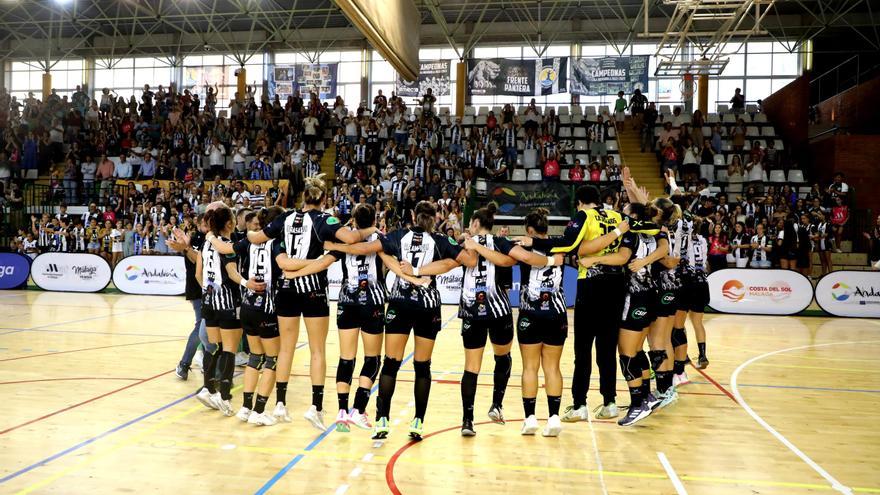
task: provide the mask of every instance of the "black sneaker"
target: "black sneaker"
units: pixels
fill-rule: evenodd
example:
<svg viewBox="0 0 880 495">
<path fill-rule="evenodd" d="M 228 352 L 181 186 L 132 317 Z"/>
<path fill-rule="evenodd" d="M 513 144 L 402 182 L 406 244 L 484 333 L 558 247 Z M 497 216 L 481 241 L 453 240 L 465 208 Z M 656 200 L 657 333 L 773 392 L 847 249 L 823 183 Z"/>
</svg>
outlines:
<svg viewBox="0 0 880 495">
<path fill-rule="evenodd" d="M 630 426 L 642 420 L 651 414 L 651 409 L 647 405 L 645 401 L 637 406 L 630 406 L 626 415 L 617 422 L 621 426 Z"/>
<path fill-rule="evenodd" d="M 186 367 L 181 364 L 178 364 L 175 371 L 175 375 L 181 380 L 185 381 L 188 379 L 189 367 Z"/>
<path fill-rule="evenodd" d="M 698 359 L 697 363 L 695 367 L 700 370 L 707 368 L 709 364 L 709 361 L 705 355 L 700 355 Z"/>
<path fill-rule="evenodd" d="M 488 412 L 488 417 L 494 422 L 500 424 L 505 424 L 505 422 L 501 406 L 497 405 L 498 404 L 493 404 Z"/>
<path fill-rule="evenodd" d="M 648 407 L 650 411 L 654 410 L 661 404 L 661 400 L 656 397 L 653 393 L 649 393 L 645 399 L 643 404 Z"/>
<path fill-rule="evenodd" d="M 467 437 L 472 437 L 476 435 L 476 432 L 472 420 L 468 419 L 464 419 L 462 423 L 461 431 L 461 435 Z"/>
</svg>

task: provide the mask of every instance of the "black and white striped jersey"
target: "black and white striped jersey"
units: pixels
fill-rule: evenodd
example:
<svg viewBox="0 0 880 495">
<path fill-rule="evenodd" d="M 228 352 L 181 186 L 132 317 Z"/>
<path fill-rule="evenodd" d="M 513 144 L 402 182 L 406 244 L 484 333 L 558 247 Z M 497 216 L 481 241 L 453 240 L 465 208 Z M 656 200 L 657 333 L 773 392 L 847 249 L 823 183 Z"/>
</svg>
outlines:
<svg viewBox="0 0 880 495">
<path fill-rule="evenodd" d="M 343 276 L 337 304 L 348 306 L 381 306 L 385 303 L 386 291 L 381 258 L 375 253 L 367 255 L 351 255 L 335 251 L 330 254 L 341 261 Z M 378 234 L 374 233 L 364 241 L 369 243 L 379 238 Z"/>
<path fill-rule="evenodd" d="M 739 246 L 740 245 L 750 244 L 750 238 L 744 231 L 743 233 L 737 234 L 731 239 L 730 244 L 731 246 L 735 245 Z M 750 259 L 750 249 L 744 248 L 734 248 L 731 254 L 732 254 L 734 259 Z"/>
<path fill-rule="evenodd" d="M 242 307 L 248 307 L 270 315 L 275 314 L 275 297 L 277 284 L 283 274 L 275 260 L 276 256 L 285 252 L 280 248 L 281 242 L 275 239 L 271 239 L 264 244 L 252 244 L 246 237 L 236 242 L 233 246 L 235 253 L 238 257 L 238 263 L 239 273 L 247 280 L 253 279 L 257 281 L 266 283 L 266 292 L 255 292 L 241 286 L 242 302 Z"/>
<path fill-rule="evenodd" d="M 336 231 L 343 226 L 338 218 L 317 210 L 310 210 L 305 212 L 298 210 L 292 210 L 275 218 L 272 223 L 262 230 L 271 239 L 280 239 L 282 249 L 290 258 L 302 260 L 315 260 L 323 254 L 323 243 L 328 240 L 335 240 Z M 326 271 L 294 279 L 281 279 L 277 290 L 292 290 L 298 293 L 304 293 L 327 290 L 327 278 Z"/>
<path fill-rule="evenodd" d="M 481 256 L 478 256 L 478 263 L 473 267 L 465 267 L 458 316 L 463 319 L 494 319 L 509 315 L 511 310 L 508 296 L 499 283 L 496 266 Z M 494 250 L 507 255 L 513 247 L 512 243 L 504 238 L 491 235 L 474 235 L 473 240 L 489 249 Z"/>
<path fill-rule="evenodd" d="M 756 234 L 751 237 L 750 243 L 758 246 L 752 250 L 752 261 L 757 261 L 761 262 L 769 260 L 769 253 L 763 249 L 771 245 L 772 241 L 765 235 L 760 236 Z"/>
<path fill-rule="evenodd" d="M 435 233 L 428 233 L 419 228 L 413 228 L 394 231 L 385 236 L 380 236 L 383 251 L 401 261 L 407 261 L 414 267 L 422 267 L 434 261 L 445 259 L 453 259 L 457 258 L 462 249 L 454 240 L 444 235 Z M 388 299 L 389 301 L 411 306 L 421 309 L 432 309 L 440 306 L 440 296 L 436 286 L 436 280 L 433 276 L 431 283 L 427 286 L 415 286 L 395 275 Z"/>
<path fill-rule="evenodd" d="M 74 251 L 81 252 L 86 250 L 85 233 L 85 229 L 81 227 L 74 227 L 71 232 L 73 237 Z"/>
<path fill-rule="evenodd" d="M 563 288 L 563 266 L 533 267 L 525 263 L 519 263 L 520 271 L 520 312 L 540 313 L 545 315 L 558 314 L 566 314 L 566 303 Z M 546 257 L 546 253 L 533 247 L 530 251 Z"/>
<path fill-rule="evenodd" d="M 669 291 L 677 289 L 679 285 L 675 269 L 669 269 L 662 263 L 662 259 L 651 264 L 651 275 L 658 286 L 662 289 Z M 673 257 L 678 256 L 678 242 L 675 231 L 667 233 L 660 231 L 655 238 L 658 244 L 661 239 L 667 239 L 668 245 L 668 256 Z"/>
<path fill-rule="evenodd" d="M 701 282 L 706 280 L 706 275 L 708 256 L 708 244 L 706 238 L 698 234 L 693 234 L 691 240 L 689 254 L 689 262 L 693 271 L 691 275 L 695 282 Z"/>
<path fill-rule="evenodd" d="M 650 266 L 646 266 L 635 272 L 628 270 L 628 264 L 637 259 L 643 259 L 651 254 L 657 247 L 657 240 L 654 235 L 640 234 L 631 232 L 627 232 L 622 239 L 621 243 L 621 247 L 628 247 L 631 251 L 630 259 L 627 262 L 626 278 L 627 282 L 627 291 L 631 294 L 645 292 L 654 289 L 655 286 L 651 274 Z"/>
<path fill-rule="evenodd" d="M 202 267 L 202 295 L 203 303 L 215 310 L 235 310 L 240 303 L 241 295 L 239 287 L 229 276 L 225 266 L 231 263 L 236 263 L 237 258 L 234 254 L 224 255 L 219 253 L 210 242 L 205 242 L 201 249 Z M 224 237 L 217 238 L 225 242 L 231 241 Z"/>
</svg>

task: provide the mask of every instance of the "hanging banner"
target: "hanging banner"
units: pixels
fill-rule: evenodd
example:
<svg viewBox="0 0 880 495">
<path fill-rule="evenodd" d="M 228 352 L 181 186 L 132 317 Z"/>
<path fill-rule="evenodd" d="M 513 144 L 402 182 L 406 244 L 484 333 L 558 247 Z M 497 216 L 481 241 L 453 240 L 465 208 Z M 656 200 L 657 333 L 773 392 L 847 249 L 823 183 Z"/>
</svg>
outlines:
<svg viewBox="0 0 880 495">
<path fill-rule="evenodd" d="M 186 287 L 186 271 L 183 256 L 158 256 L 136 255 L 127 257 L 120 261 L 113 270 L 113 282 L 117 289 L 128 294 L 151 295 L 183 295 Z"/>
<path fill-rule="evenodd" d="M 571 192 L 571 186 L 558 182 L 488 182 L 486 191 L 485 202 L 494 202 L 498 208 L 496 212 L 500 215 L 524 217 L 536 208 L 545 208 L 549 210 L 549 217 L 570 217 L 572 213 Z"/>
<path fill-rule="evenodd" d="M 403 97 L 418 97 L 424 95 L 427 89 L 431 88 L 434 96 L 447 96 L 450 94 L 451 80 L 450 69 L 452 63 L 448 60 L 437 60 L 433 61 L 421 61 L 419 76 L 417 81 L 406 81 L 401 78 L 399 74 L 396 76 L 395 89 L 397 95 Z"/>
<path fill-rule="evenodd" d="M 47 253 L 37 256 L 33 261 L 31 267 L 31 276 L 34 282 L 39 288 L 49 291 L 85 292 L 99 292 L 107 287 L 111 279 L 111 269 L 109 263 L 103 258 L 97 255 L 82 253 Z"/>
<path fill-rule="evenodd" d="M 321 100 L 333 99 L 337 96 L 338 63 L 325 63 L 323 64 L 302 64 L 276 65 L 270 66 L 268 90 L 270 99 L 277 95 L 283 102 L 298 90 L 304 100 L 308 100 L 309 93 L 317 93 Z"/>
<path fill-rule="evenodd" d="M 788 270 L 772 269 L 723 269 L 709 274 L 708 279 L 710 291 L 710 307 L 716 311 L 724 313 L 778 315 L 790 315 L 799 313 L 809 307 L 813 297 L 813 287 L 809 280 L 800 273 Z"/>
<path fill-rule="evenodd" d="M 0 253 L 0 290 L 21 288 L 27 281 L 29 274 L 31 261 L 29 257 L 15 253 Z"/>
<path fill-rule="evenodd" d="M 557 57 L 532 60 L 503 59 L 499 58 L 489 59 L 471 59 L 467 61 L 468 75 L 468 87 L 471 95 L 480 96 L 488 95 L 535 96 L 563 93 L 567 91 L 568 57 Z"/>
<path fill-rule="evenodd" d="M 616 95 L 620 90 L 629 95 L 636 89 L 640 89 L 642 93 L 646 93 L 648 86 L 648 68 L 649 56 L 616 57 L 586 58 L 573 58 L 571 64 L 570 93 L 580 95 L 593 96 Z"/>
<path fill-rule="evenodd" d="M 842 270 L 829 273 L 820 279 L 816 286 L 815 292 L 816 302 L 826 312 L 835 316 L 870 318 L 880 318 L 880 272 L 874 271 L 854 271 Z"/>
</svg>

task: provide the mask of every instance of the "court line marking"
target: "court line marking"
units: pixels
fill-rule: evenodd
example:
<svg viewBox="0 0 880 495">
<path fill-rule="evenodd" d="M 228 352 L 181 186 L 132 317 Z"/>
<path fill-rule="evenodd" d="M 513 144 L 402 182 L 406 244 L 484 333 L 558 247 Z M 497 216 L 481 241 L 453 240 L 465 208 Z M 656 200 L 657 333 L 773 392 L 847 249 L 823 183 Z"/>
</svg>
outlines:
<svg viewBox="0 0 880 495">
<path fill-rule="evenodd" d="M 22 384 L 42 382 L 69 381 L 94 380 L 103 380 L 126 381 L 135 381 L 144 380 L 141 378 L 111 377 L 69 377 L 67 378 L 56 378 L 42 379 L 24 380 L 0 382 L 0 385 L 7 385 Z"/>
<path fill-rule="evenodd" d="M 78 334 L 101 335 L 124 336 L 164 337 L 171 337 L 175 334 L 162 334 L 140 333 L 114 332 L 102 332 L 79 330 L 49 329 L 38 329 L 20 328 L 6 327 L 1 329 L 16 330 L 8 333 L 32 332 L 45 333 Z M 1 335 L 6 335 L 6 333 L 2 333 Z"/>
<path fill-rule="evenodd" d="M 274 475 L 261 487 L 255 493 L 255 495 L 264 495 L 270 489 L 289 471 L 305 457 L 305 454 L 298 454 Z M 311 451 L 332 433 L 336 429 L 329 428 L 309 444 L 304 450 L 307 452 Z M 441 325 L 441 331 L 452 321 L 458 317 L 456 313 Z M 401 361 L 401 366 L 414 357 L 414 350 Z M 371 397 L 378 389 L 379 383 L 377 381 L 371 389 Z"/>
<path fill-rule="evenodd" d="M 679 477 L 663 452 L 657 452 L 657 455 L 663 467 L 670 479 L 678 495 L 688 495 L 687 491 Z"/>
<path fill-rule="evenodd" d="M 54 352 L 21 356 L 10 358 L 0 359 L 1 362 L 34 358 L 38 357 L 53 356 L 64 354 L 112 348 L 128 346 L 144 345 L 158 343 L 177 342 L 182 340 L 186 340 L 186 337 L 176 337 L 178 338 L 129 343 L 76 349 Z"/>
<path fill-rule="evenodd" d="M 170 373 L 175 370 L 171 370 L 165 371 L 148 378 L 142 379 L 105 393 L 66 407 L 14 426 L 5 429 L 0 431 L 0 436 L 18 429 L 49 418 L 78 407 L 101 399 L 117 393 L 134 387 L 153 380 Z M 5 384 L 0 382 L 0 385 Z"/>
<path fill-rule="evenodd" d="M 706 380 L 717 388 L 727 396 L 734 402 L 738 402 L 734 395 L 719 383 L 701 369 L 697 368 L 691 363 L 692 368 L 699 372 Z"/>
<path fill-rule="evenodd" d="M 80 319 L 57 322 L 32 327 L 3 333 L 0 336 L 8 335 L 36 329 L 41 329 L 59 325 L 84 322 L 107 318 L 113 316 L 119 316 L 144 311 L 154 311 L 158 309 L 179 305 L 181 303 L 177 302 L 177 303 L 162 305 L 146 309 L 140 309 L 128 310 L 117 313 L 112 313 L 113 309 L 110 308 L 111 312 L 110 314 Z"/>
<path fill-rule="evenodd" d="M 599 479 L 603 494 L 608 495 L 607 486 L 604 477 L 604 470 L 599 448 L 597 438 L 593 424 L 592 413 L 591 415 L 588 409 L 587 414 L 587 420 L 592 441 L 594 452 L 596 459 Z"/>
<path fill-rule="evenodd" d="M 832 488 L 839 492 L 846 494 L 852 494 L 852 489 L 844 485 L 813 460 L 775 429 L 753 410 L 743 398 L 737 385 L 739 374 L 752 363 L 771 356 L 787 352 L 812 348 L 839 345 L 859 345 L 880 343 L 880 341 L 860 341 L 856 342 L 838 342 L 798 346 L 777 350 L 756 356 L 744 362 L 734 370 L 730 379 L 731 387 L 740 405 L 755 421 L 831 484 Z"/>
</svg>

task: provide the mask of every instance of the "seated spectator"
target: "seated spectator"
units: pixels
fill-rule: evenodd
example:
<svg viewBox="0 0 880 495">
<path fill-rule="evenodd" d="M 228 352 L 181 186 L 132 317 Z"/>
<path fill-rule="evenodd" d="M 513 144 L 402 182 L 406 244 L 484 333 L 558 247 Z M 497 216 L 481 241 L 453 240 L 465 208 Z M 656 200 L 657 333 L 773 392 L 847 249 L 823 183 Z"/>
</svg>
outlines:
<svg viewBox="0 0 880 495">
<path fill-rule="evenodd" d="M 599 163 L 595 161 L 591 163 L 590 168 L 589 181 L 599 183 L 601 179 L 601 172 L 599 168 Z"/>
<path fill-rule="evenodd" d="M 571 181 L 580 182 L 584 180 L 585 175 L 584 170 L 579 159 L 576 159 L 574 165 L 569 172 L 569 180 Z"/>
<path fill-rule="evenodd" d="M 560 166 L 555 154 L 551 154 L 544 163 L 543 168 L 543 176 L 545 180 L 559 180 L 561 171 Z"/>
</svg>

